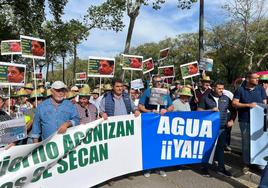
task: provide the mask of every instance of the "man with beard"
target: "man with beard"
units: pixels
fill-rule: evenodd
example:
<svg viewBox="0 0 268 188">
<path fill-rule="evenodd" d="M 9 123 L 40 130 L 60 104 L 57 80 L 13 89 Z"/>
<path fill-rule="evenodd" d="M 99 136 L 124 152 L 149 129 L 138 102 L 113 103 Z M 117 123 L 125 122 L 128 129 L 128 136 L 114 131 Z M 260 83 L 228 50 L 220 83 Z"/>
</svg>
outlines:
<svg viewBox="0 0 268 188">
<path fill-rule="evenodd" d="M 250 109 L 256 107 L 257 103 L 261 103 L 266 104 L 266 96 L 267 98 L 264 88 L 258 84 L 259 77 L 256 73 L 250 72 L 246 74 L 246 82 L 244 83 L 235 91 L 234 96 L 232 103 L 232 104 L 236 109 L 237 107 L 239 125 L 241 133 L 242 141 L 242 150 L 243 160 L 246 166 L 243 168 L 243 172 L 247 172 L 249 168 L 248 169 L 248 165 L 250 165 Z"/>
<path fill-rule="evenodd" d="M 225 146 L 227 127 L 233 127 L 236 116 L 236 112 L 234 108 L 232 106 L 231 101 L 227 96 L 223 94 L 224 87 L 224 83 L 222 81 L 218 81 L 213 84 L 213 88 L 211 92 L 201 100 L 198 106 L 197 110 L 200 111 L 207 110 L 209 111 L 220 112 L 220 128 L 219 135 L 216 147 L 215 156 L 218 162 L 218 169 L 217 173 L 224 176 L 229 177 L 233 176 L 230 172 L 225 169 L 224 154 L 224 146 Z M 205 176 L 209 176 L 208 170 L 208 166 L 205 164 L 203 169 L 202 167 L 202 175 Z M 231 112 L 231 116 L 229 118 L 228 115 L 228 111 Z"/>
<path fill-rule="evenodd" d="M 75 106 L 68 100 L 64 100 L 65 94 L 67 90 L 67 86 L 63 82 L 59 81 L 55 81 L 51 87 L 51 93 L 52 93 L 51 97 L 47 99 L 37 107 L 35 115 L 33 124 L 32 133 L 33 142 L 36 143 L 39 141 L 39 137 L 41 136 L 41 140 L 44 140 L 50 136 L 56 131 L 61 134 L 65 133 L 69 127 L 78 125 L 80 119 L 77 111 Z"/>
</svg>

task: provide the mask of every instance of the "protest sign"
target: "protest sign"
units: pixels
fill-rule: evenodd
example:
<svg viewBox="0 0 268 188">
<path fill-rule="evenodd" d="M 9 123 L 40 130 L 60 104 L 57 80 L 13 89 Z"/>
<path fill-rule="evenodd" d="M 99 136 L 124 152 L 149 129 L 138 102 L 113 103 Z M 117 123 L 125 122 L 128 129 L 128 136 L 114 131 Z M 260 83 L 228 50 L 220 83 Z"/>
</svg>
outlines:
<svg viewBox="0 0 268 188">
<path fill-rule="evenodd" d="M 20 40 L 3 40 L 5 41 L 1 41 L 1 55 L 8 55 L 17 54 L 21 54 L 21 45 Z"/>
<path fill-rule="evenodd" d="M 174 65 L 170 65 L 168 66 L 164 66 L 158 67 L 158 73 L 161 77 L 163 79 L 167 78 L 171 78 L 175 77 Z"/>
<path fill-rule="evenodd" d="M 143 74 L 145 74 L 153 70 L 154 70 L 154 63 L 152 58 L 150 58 L 143 61 Z"/>
<path fill-rule="evenodd" d="M 88 72 L 87 76 L 90 77 L 112 77 L 114 76 L 115 64 L 115 59 L 113 58 L 100 57 L 96 57 L 90 56 L 88 62 Z"/>
<path fill-rule="evenodd" d="M 129 70 L 137 70 L 142 71 L 143 67 L 143 56 L 129 55 L 122 54 L 123 58 L 122 63 L 122 69 Z"/>
<path fill-rule="evenodd" d="M 151 92 L 149 100 L 149 104 L 154 105 L 167 105 L 168 103 L 168 99 L 169 91 L 167 89 L 163 88 L 151 88 Z"/>
<path fill-rule="evenodd" d="M 134 89 L 140 89 L 144 88 L 144 85 L 142 79 L 138 79 L 131 81 L 131 88 Z"/>
<path fill-rule="evenodd" d="M 32 58 L 39 59 L 45 59 L 46 57 L 46 45 L 45 40 L 42 39 L 25 36 L 20 35 L 22 36 L 20 36 L 21 41 L 22 57 Z"/>
<path fill-rule="evenodd" d="M 213 59 L 205 58 L 201 59 L 200 60 L 199 65 L 199 69 L 202 70 L 211 72 L 213 67 Z"/>
<path fill-rule="evenodd" d="M 157 61 L 162 61 L 168 57 L 170 48 L 166 48 L 161 50 L 160 49 L 159 60 Z"/>
<path fill-rule="evenodd" d="M 198 63 L 199 62 L 195 61 L 193 62 L 192 62 L 181 65 L 180 66 L 182 77 L 184 79 L 192 77 L 197 76 L 200 74 L 199 71 L 198 67 Z"/>
<path fill-rule="evenodd" d="M 250 109 L 250 160 L 250 164 L 262 165 L 263 166 L 267 165 L 267 161 L 264 158 L 268 156 L 268 127 L 268 105 L 264 104 L 259 104 L 255 107 Z"/>
<path fill-rule="evenodd" d="M 86 80 L 87 78 L 86 72 L 79 72 L 81 73 L 76 73 L 76 79 L 77 81 L 82 80 Z"/>
<path fill-rule="evenodd" d="M 26 66 L 26 65 L 10 63 L 0 62 L 0 85 L 9 85 L 20 86 L 24 86 L 25 82 Z"/>
<path fill-rule="evenodd" d="M 16 119 L 0 122 L 0 144 L 7 144 L 23 139 L 27 136 L 26 126 L 25 122 L 24 117 L 22 118 Z"/>
<path fill-rule="evenodd" d="M 163 116 L 152 113 L 143 114 L 136 118 L 132 115 L 109 117 L 107 121 L 99 120 L 80 126 L 69 128 L 65 134 L 55 134 L 41 143 L 21 146 L 16 146 L 9 149 L 0 151 L 0 164 L 4 164 L 0 167 L 0 187 L 24 187 L 28 188 L 45 187 L 91 187 L 115 177 L 134 172 L 155 168 L 185 164 L 203 163 L 207 163 L 218 135 L 220 125 L 219 112 L 178 112 L 168 113 Z"/>
</svg>

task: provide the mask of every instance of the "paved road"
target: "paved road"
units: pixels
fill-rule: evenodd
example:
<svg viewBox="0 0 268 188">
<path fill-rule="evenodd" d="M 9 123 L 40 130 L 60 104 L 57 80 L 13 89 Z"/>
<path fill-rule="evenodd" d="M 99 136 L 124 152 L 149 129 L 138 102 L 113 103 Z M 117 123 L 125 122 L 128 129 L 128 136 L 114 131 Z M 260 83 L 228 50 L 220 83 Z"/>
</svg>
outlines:
<svg viewBox="0 0 268 188">
<path fill-rule="evenodd" d="M 232 178 L 226 178 L 216 174 L 211 170 L 212 177 L 204 177 L 199 173 L 198 168 L 200 167 L 194 166 L 186 166 L 181 170 L 177 170 L 173 168 L 172 169 L 168 169 L 167 173 L 167 177 L 162 177 L 157 174 L 153 174 L 148 178 L 146 178 L 140 173 L 135 174 L 134 179 L 130 180 L 127 178 L 119 178 L 115 180 L 113 186 L 109 186 L 107 182 L 95 187 L 97 188 L 108 188 L 112 187 L 119 188 L 216 188 L 214 187 L 221 188 L 246 188 L 252 186 L 246 186 L 238 182 Z"/>
<path fill-rule="evenodd" d="M 231 146 L 235 154 L 226 154 L 226 163 L 232 168 L 228 169 L 234 174 L 235 178 L 229 178 L 223 177 L 215 173 L 215 171 L 210 170 L 212 177 L 208 178 L 201 175 L 199 170 L 201 166 L 195 165 L 191 165 L 180 167 L 180 169 L 173 167 L 167 169 L 167 177 L 164 178 L 157 174 L 153 173 L 149 178 L 145 178 L 141 172 L 134 174 L 133 180 L 123 177 L 115 179 L 113 186 L 109 186 L 106 182 L 94 187 L 99 188 L 108 188 L 112 187 L 117 188 L 216 188 L 246 188 L 248 187 L 253 188 L 257 186 L 255 185 L 244 181 L 240 172 L 243 164 L 241 157 L 241 140 L 240 131 L 237 121 L 233 127 L 232 134 Z"/>
</svg>

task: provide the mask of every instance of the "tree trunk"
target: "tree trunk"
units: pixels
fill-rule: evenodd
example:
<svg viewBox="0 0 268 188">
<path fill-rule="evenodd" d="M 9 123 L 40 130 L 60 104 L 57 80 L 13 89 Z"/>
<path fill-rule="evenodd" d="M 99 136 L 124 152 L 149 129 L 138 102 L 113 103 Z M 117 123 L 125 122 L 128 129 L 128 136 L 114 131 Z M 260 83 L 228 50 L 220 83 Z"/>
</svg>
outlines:
<svg viewBox="0 0 268 188">
<path fill-rule="evenodd" d="M 73 82 L 75 80 L 76 66 L 77 51 L 77 46 L 78 45 L 74 44 L 73 49 L 74 53 L 73 66 Z"/>
<path fill-rule="evenodd" d="M 52 76 L 54 79 L 54 64 L 53 60 L 51 64 L 52 68 Z"/>
<path fill-rule="evenodd" d="M 128 54 L 129 52 L 131 40 L 134 27 L 135 21 L 137 16 L 132 16 L 134 17 L 130 17 L 130 21 L 128 29 L 127 37 L 125 45 L 124 54 Z"/>
<path fill-rule="evenodd" d="M 46 75 L 46 83 L 48 81 L 48 77 L 49 67 L 50 64 L 48 60 L 47 64 Z"/>
</svg>

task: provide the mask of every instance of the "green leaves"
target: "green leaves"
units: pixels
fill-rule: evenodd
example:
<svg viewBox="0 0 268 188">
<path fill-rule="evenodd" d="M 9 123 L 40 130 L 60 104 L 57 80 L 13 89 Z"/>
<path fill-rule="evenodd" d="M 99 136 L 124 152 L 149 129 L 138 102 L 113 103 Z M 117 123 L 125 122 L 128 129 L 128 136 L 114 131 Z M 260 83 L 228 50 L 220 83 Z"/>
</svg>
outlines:
<svg viewBox="0 0 268 188">
<path fill-rule="evenodd" d="M 125 5 L 125 1 L 121 0 L 109 0 L 98 6 L 92 5 L 88 8 L 87 13 L 88 14 L 84 16 L 84 20 L 89 30 L 95 28 L 106 30 L 109 29 L 109 30 L 113 30 L 117 32 L 122 30 L 124 26 L 122 18 L 123 18 L 123 14 L 126 9 Z"/>
<path fill-rule="evenodd" d="M 178 0 L 178 6 L 177 4 L 178 8 L 185 9 L 190 9 L 192 5 L 193 4 L 197 2 L 197 0 Z"/>
</svg>

